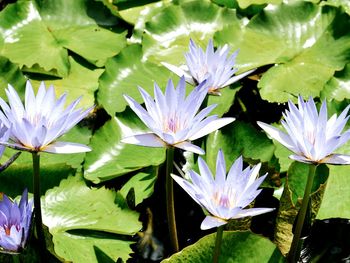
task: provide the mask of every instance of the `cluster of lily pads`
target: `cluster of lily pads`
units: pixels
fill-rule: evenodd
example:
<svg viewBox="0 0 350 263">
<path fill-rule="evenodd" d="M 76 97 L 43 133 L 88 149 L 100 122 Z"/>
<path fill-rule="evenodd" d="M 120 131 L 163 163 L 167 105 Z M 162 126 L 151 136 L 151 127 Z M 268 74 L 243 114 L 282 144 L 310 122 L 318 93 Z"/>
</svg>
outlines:
<svg viewBox="0 0 350 263">
<path fill-rule="evenodd" d="M 345 29 L 350 23 L 348 2 L 324 1 L 313 3 L 306 1 L 196 1 L 147 1 L 140 3 L 129 1 L 86 0 L 30 1 L 19 0 L 0 11 L 0 83 L 4 88 L 0 93 L 0 152 L 1 156 L 0 192 L 0 253 L 0 261 L 49 262 L 65 261 L 80 262 L 106 262 L 125 261 L 131 257 L 132 236 L 138 233 L 140 240 L 133 252 L 147 248 L 153 250 L 141 255 L 157 260 L 184 262 L 190 258 L 193 262 L 246 261 L 245 254 L 250 254 L 252 262 L 282 261 L 297 262 L 301 257 L 311 218 L 349 217 L 346 207 L 350 200 L 345 197 L 335 205 L 334 193 L 340 196 L 348 189 L 343 180 L 348 170 L 339 166 L 329 169 L 325 164 L 350 165 L 347 147 L 350 133 L 347 127 L 349 106 L 348 98 L 350 35 Z M 177 238 L 182 225 L 175 220 L 183 211 L 176 206 L 178 196 L 174 194 L 173 180 L 183 189 L 179 195 L 190 195 L 193 207 L 197 205 L 203 210 L 197 229 L 215 231 L 186 248 Z M 152 207 L 148 211 L 143 233 L 139 216 L 145 201 L 152 196 L 156 182 L 165 177 L 163 201 L 168 233 L 157 234 L 153 229 Z M 234 231 L 240 229 L 249 230 L 249 217 L 272 213 L 275 234 L 269 236 L 273 242 L 250 231 Z M 273 188 L 280 205 L 267 207 L 253 204 L 264 187 Z M 170 246 L 159 253 L 157 238 Z M 20 200 L 9 198 L 22 194 Z M 76 109 L 79 103 L 84 109 Z M 327 191 L 325 185 L 329 173 Z"/>
</svg>

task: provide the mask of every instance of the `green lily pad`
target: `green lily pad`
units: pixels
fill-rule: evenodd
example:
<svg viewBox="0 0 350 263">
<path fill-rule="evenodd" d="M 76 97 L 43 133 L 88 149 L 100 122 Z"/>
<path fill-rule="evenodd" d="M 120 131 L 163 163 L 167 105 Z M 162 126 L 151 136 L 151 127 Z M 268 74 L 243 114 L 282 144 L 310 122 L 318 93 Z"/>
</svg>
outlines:
<svg viewBox="0 0 350 263">
<path fill-rule="evenodd" d="M 323 197 L 321 206 L 317 216 L 318 219 L 337 218 L 350 218 L 350 213 L 349 209 L 350 201 L 349 193 L 350 189 L 348 178 L 350 170 L 350 166 L 330 166 L 330 175 L 328 179 L 326 189 Z"/>
<path fill-rule="evenodd" d="M 237 58 L 237 65 L 246 68 L 253 68 L 265 65 L 274 65 L 262 77 L 258 85 L 262 98 L 271 102 L 285 102 L 289 99 L 296 100 L 297 95 L 310 96 L 318 96 L 326 83 L 333 75 L 335 71 L 342 69 L 348 61 L 348 55 L 350 47 L 350 34 L 347 29 L 350 25 L 350 17 L 341 10 L 333 7 L 316 5 L 309 2 L 297 1 L 291 4 L 270 5 L 251 19 L 244 29 L 227 27 L 215 35 L 218 43 L 228 43 L 235 49 L 240 48 L 240 52 Z"/>
<path fill-rule="evenodd" d="M 0 14 L 0 53 L 15 63 L 28 68 L 43 69 L 43 73 L 61 76 L 67 76 L 70 68 L 67 49 L 73 51 L 96 65 L 102 66 L 107 58 L 116 55 L 126 44 L 125 33 L 116 33 L 98 26 L 94 19 L 90 18 L 98 9 L 88 9 L 93 14 L 88 15 L 87 5 L 89 1 L 82 0 L 74 1 L 51 1 L 44 2 L 38 1 L 39 5 L 32 1 L 19 1 L 16 3 L 8 5 Z"/>
<path fill-rule="evenodd" d="M 272 242 L 265 238 L 250 232 L 229 232 L 227 231 L 223 233 L 223 238 L 221 246 L 221 252 L 219 262 L 249 262 L 253 263 L 268 262 L 284 262 L 284 258 Z M 216 233 L 204 237 L 194 244 L 187 247 L 162 262 L 180 262 L 197 263 L 212 262 L 213 253 L 215 242 Z"/>
<path fill-rule="evenodd" d="M 85 178 L 96 183 L 112 179 L 147 166 L 158 165 L 164 162 L 165 158 L 165 148 L 156 148 L 125 144 L 120 141 L 123 137 L 134 134 L 140 133 L 146 131 L 146 127 L 132 111 L 129 109 L 124 112 L 116 115 L 113 119 L 109 121 L 94 134 L 91 140 L 90 147 L 94 149 L 92 152 L 87 153 L 84 165 L 85 174 L 84 174 Z"/>
<path fill-rule="evenodd" d="M 238 3 L 240 8 L 244 8 L 242 9 L 249 7 L 251 5 L 259 5 L 274 4 L 278 4 L 282 3 L 282 0 L 237 0 Z"/>
<path fill-rule="evenodd" d="M 258 131 L 250 124 L 239 121 L 236 121 L 231 124 L 226 126 L 221 129 L 210 134 L 208 137 L 206 145 L 206 159 L 209 167 L 214 170 L 216 163 L 216 157 L 219 149 L 222 149 L 225 156 L 227 167 L 228 169 L 234 161 L 241 155 L 246 158 L 257 160 L 263 162 L 268 162 L 272 158 L 274 150 L 274 146 L 270 140 L 263 133 Z"/>
<path fill-rule="evenodd" d="M 130 247 L 131 241 L 131 236 L 141 229 L 142 225 L 138 220 L 138 214 L 126 208 L 121 208 L 120 204 L 116 203 L 117 192 L 103 188 L 89 188 L 85 183 L 81 175 L 74 176 L 62 181 L 60 185 L 48 191 L 42 199 L 42 203 L 43 223 L 48 227 L 53 239 L 55 253 L 66 261 L 79 262 L 97 262 L 94 247 L 97 247 L 114 260 L 120 257 L 124 260 L 128 259 L 129 255 L 132 251 Z"/>
<path fill-rule="evenodd" d="M 321 97 L 331 99 L 331 98 L 336 100 L 341 101 L 345 99 L 350 99 L 350 92 L 348 86 L 349 88 L 350 82 L 350 64 L 347 64 L 343 70 L 335 73 L 334 77 L 331 78 L 326 84 L 324 88 L 321 93 Z"/>
<path fill-rule="evenodd" d="M 15 87 L 17 91 L 20 95 L 24 95 L 24 89 L 26 80 L 24 76 L 21 71 L 20 71 L 18 66 L 10 62 L 7 58 L 0 56 L 0 97 L 5 98 L 7 97 L 5 92 L 5 88 L 6 88 L 8 84 L 10 84 L 14 87 Z"/>
<path fill-rule="evenodd" d="M 105 66 L 106 70 L 100 79 L 100 87 L 97 96 L 98 103 L 102 105 L 109 115 L 113 116 L 115 112 L 120 112 L 124 110 L 127 105 L 127 103 L 122 95 L 126 94 L 132 97 L 139 102 L 142 102 L 142 98 L 137 87 L 140 86 L 152 95 L 154 82 L 157 82 L 160 87 L 165 87 L 169 77 L 173 74 L 163 67 L 159 66 L 143 59 L 142 49 L 141 45 L 135 44 L 136 45 L 131 45 L 122 50 L 120 54 L 108 60 Z"/>
<path fill-rule="evenodd" d="M 198 44 L 206 46 L 210 38 L 212 38 L 215 32 L 222 29 L 225 25 L 229 25 L 231 29 L 239 27 L 241 22 L 238 19 L 234 10 L 220 7 L 208 1 L 199 0 L 201 1 L 185 1 L 179 5 L 171 5 L 163 9 L 150 20 L 146 23 L 145 33 L 143 36 L 143 48 L 144 56 L 151 61 L 158 63 L 163 61 L 177 66 L 181 64 L 185 61 L 184 54 L 188 49 L 190 37 Z"/>
<path fill-rule="evenodd" d="M 135 197 L 135 207 L 139 204 L 145 199 L 151 196 L 154 190 L 154 185 L 157 178 L 158 172 L 158 168 L 154 167 L 138 173 L 132 176 L 123 186 L 120 190 L 121 195 L 125 198 L 127 198 L 127 196 L 130 190 L 133 189 Z"/>
<path fill-rule="evenodd" d="M 55 70 L 60 76 L 67 76 L 69 69 L 68 54 L 66 49 L 62 48 L 58 42 L 53 36 L 42 21 L 36 5 L 33 1 L 20 1 L 14 4 L 9 4 L 0 14 L 0 53 L 11 60 L 11 62 L 16 63 L 21 66 L 26 65 L 27 67 L 31 67 L 36 64 L 37 64 L 45 70 L 48 71 Z"/>
<path fill-rule="evenodd" d="M 67 104 L 75 100 L 80 97 L 82 97 L 77 107 L 87 108 L 93 106 L 95 102 L 95 93 L 98 88 L 98 81 L 100 76 L 103 72 L 103 69 L 99 69 L 86 67 L 81 61 L 77 61 L 74 57 L 69 57 L 69 62 L 71 66 L 70 71 L 68 76 L 62 79 L 47 79 L 44 81 L 47 88 L 51 85 L 54 86 L 57 98 L 63 94 L 63 93 L 67 93 Z M 36 91 L 39 86 L 41 81 L 32 80 L 33 87 Z"/>
</svg>

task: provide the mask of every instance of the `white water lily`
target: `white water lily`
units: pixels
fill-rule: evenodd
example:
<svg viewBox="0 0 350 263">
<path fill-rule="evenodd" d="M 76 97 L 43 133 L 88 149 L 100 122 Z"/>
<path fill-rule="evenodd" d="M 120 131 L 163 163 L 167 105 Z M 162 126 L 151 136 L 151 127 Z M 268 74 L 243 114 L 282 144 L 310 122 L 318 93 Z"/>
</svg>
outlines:
<svg viewBox="0 0 350 263">
<path fill-rule="evenodd" d="M 237 70 L 235 67 L 235 62 L 238 50 L 228 57 L 230 50 L 227 44 L 222 47 L 218 47 L 216 51 L 214 50 L 213 41 L 209 40 L 205 53 L 200 46 L 199 48 L 191 38 L 189 48 L 189 52 L 185 53 L 186 65 L 182 65 L 178 67 L 162 61 L 163 65 L 180 77 L 185 76 L 185 81 L 193 85 L 197 85 L 207 79 L 208 94 L 220 95 L 219 89 L 223 88 L 237 81 L 253 72 L 255 69 L 233 76 Z"/>
<path fill-rule="evenodd" d="M 204 230 L 220 226 L 226 224 L 229 220 L 234 219 L 257 215 L 273 211 L 275 208 L 250 208 L 244 209 L 262 192 L 258 188 L 265 178 L 267 174 L 256 179 L 261 165 L 260 163 L 252 168 L 248 167 L 243 170 L 243 161 L 241 156 L 234 162 L 226 177 L 226 166 L 224 156 L 220 149 L 217 157 L 215 178 L 204 160 L 199 156 L 198 163 L 200 175 L 192 170 L 189 173 L 191 182 L 176 175 L 171 175 L 174 180 L 201 206 L 209 213 L 201 224 L 201 229 Z"/>
<path fill-rule="evenodd" d="M 9 84 L 6 92 L 9 104 L 8 104 L 0 97 L 0 105 L 4 114 L 0 113 L 0 120 L 8 127 L 12 127 L 9 136 L 9 141 L 1 139 L 0 144 L 17 149 L 32 152 L 69 153 L 86 152 L 92 150 L 87 146 L 70 142 L 60 142 L 55 140 L 64 134 L 84 118 L 91 111 L 93 107 L 84 110 L 75 108 L 81 99 L 79 98 L 73 102 L 65 109 L 66 94 L 62 94 L 57 101 L 55 95 L 53 85 L 47 91 L 45 85 L 42 81 L 36 96 L 35 95 L 31 83 L 27 80 L 25 94 L 25 101 L 24 106 L 16 90 Z"/>
<path fill-rule="evenodd" d="M 335 114 L 328 120 L 327 113 L 327 106 L 324 100 L 318 113 L 315 103 L 311 97 L 305 102 L 301 96 L 298 97 L 298 108 L 290 100 L 288 103 L 289 109 L 283 114 L 284 120 L 281 122 L 286 132 L 281 131 L 273 126 L 260 122 L 257 123 L 266 133 L 286 147 L 294 153 L 288 157 L 299 162 L 318 164 L 318 163 L 339 164 L 350 164 L 350 156 L 346 155 L 332 153 L 338 148 L 350 139 L 350 129 L 342 133 L 349 117 L 347 115 L 350 105 L 337 117 Z"/>
<path fill-rule="evenodd" d="M 181 78 L 176 88 L 171 80 L 168 81 L 164 95 L 156 82 L 154 85 L 154 90 L 155 100 L 144 89 L 138 88 L 145 103 L 146 109 L 145 109 L 133 99 L 127 95 L 123 95 L 131 108 L 149 129 L 151 132 L 129 136 L 122 139 L 122 142 L 127 143 L 153 147 L 164 147 L 171 146 L 203 155 L 204 151 L 200 148 L 190 142 L 206 135 L 234 121 L 234 118 L 220 118 L 216 115 L 206 117 L 217 105 L 211 105 L 203 109 L 197 114 L 198 111 L 207 93 L 204 86 L 205 82 L 193 89 L 191 93 L 185 98 L 185 78 Z"/>
</svg>

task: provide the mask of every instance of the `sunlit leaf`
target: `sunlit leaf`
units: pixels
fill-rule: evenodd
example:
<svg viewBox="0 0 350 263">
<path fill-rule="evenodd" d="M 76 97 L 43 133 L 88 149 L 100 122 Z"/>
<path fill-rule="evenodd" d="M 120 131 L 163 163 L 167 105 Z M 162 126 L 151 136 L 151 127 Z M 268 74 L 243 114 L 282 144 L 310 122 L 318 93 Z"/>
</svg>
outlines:
<svg viewBox="0 0 350 263">
<path fill-rule="evenodd" d="M 138 214 L 126 208 L 121 208 L 120 204 L 116 203 L 116 192 L 105 188 L 91 188 L 86 185 L 83 179 L 79 174 L 74 177 L 70 177 L 62 181 L 60 185 L 48 191 L 42 199 L 43 222 L 48 228 L 53 237 L 54 250 L 57 255 L 67 261 L 78 262 L 97 262 L 94 249 L 96 247 L 103 251 L 106 255 L 115 260 L 120 257 L 126 260 L 131 252 L 129 237 L 141 229 L 141 224 L 138 220 Z"/>
<path fill-rule="evenodd" d="M 321 7 L 309 2 L 297 1 L 291 4 L 269 5 L 261 12 L 252 18 L 244 29 L 227 27 L 216 35 L 216 40 L 220 43 L 228 43 L 235 49 L 240 48 L 240 52 L 236 63 L 243 68 L 253 68 L 268 65 L 273 65 L 262 77 L 258 85 L 262 98 L 271 102 L 284 102 L 291 98 L 294 102 L 298 95 L 318 97 L 325 84 L 333 75 L 335 71 L 342 69 L 349 60 L 350 40 L 350 34 L 347 29 L 350 25 L 350 17 L 339 9 L 328 6 Z"/>
<path fill-rule="evenodd" d="M 225 25 L 229 25 L 232 31 L 235 27 L 240 27 L 240 22 L 236 16 L 236 11 L 220 7 L 207 1 L 199 0 L 201 1 L 186 1 L 179 5 L 172 5 L 163 9 L 149 21 L 146 24 L 145 33 L 143 37 L 143 46 L 144 56 L 150 60 L 156 62 L 165 61 L 175 65 L 179 65 L 185 61 L 184 54 L 188 49 L 189 41 L 190 37 L 197 43 L 204 47 L 207 45 L 209 39 L 212 38 L 215 32 L 222 29 Z"/>
<path fill-rule="evenodd" d="M 160 87 L 165 88 L 168 78 L 173 74 L 163 67 L 162 67 L 143 59 L 142 49 L 140 45 L 135 44 L 127 47 L 118 55 L 108 60 L 106 64 L 106 70 L 100 79 L 100 87 L 97 96 L 98 101 L 112 117 L 115 112 L 119 112 L 124 110 L 127 104 L 122 95 L 126 94 L 132 97 L 140 103 L 142 99 L 137 87 L 140 86 L 152 95 L 153 91 L 154 82 L 157 82 Z"/>
<path fill-rule="evenodd" d="M 250 232 L 228 232 L 224 232 L 221 248 L 220 262 L 249 262 L 253 263 L 264 262 L 285 262 L 281 254 L 272 242 L 265 238 Z M 187 247 L 181 251 L 173 255 L 168 259 L 161 261 L 164 262 L 186 262 L 193 263 L 212 262 L 216 233 L 204 237 L 194 244 Z"/>
<path fill-rule="evenodd" d="M 87 153 L 84 165 L 85 172 L 84 174 L 85 178 L 94 182 L 95 183 L 112 179 L 125 174 L 148 166 L 162 164 L 165 158 L 165 148 L 156 148 L 125 144 L 120 141 L 123 137 L 141 132 L 146 130 L 145 126 L 131 110 L 126 111 L 117 115 L 113 119 L 109 121 L 95 133 L 91 140 L 90 147 L 94 149 L 92 152 Z"/>
</svg>

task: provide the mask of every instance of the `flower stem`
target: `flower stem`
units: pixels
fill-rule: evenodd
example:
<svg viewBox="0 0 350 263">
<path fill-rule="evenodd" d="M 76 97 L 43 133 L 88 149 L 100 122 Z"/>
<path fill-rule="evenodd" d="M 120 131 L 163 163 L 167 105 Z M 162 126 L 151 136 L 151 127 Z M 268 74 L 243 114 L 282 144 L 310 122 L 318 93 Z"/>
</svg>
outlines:
<svg viewBox="0 0 350 263">
<path fill-rule="evenodd" d="M 304 223 L 305 217 L 307 212 L 309 200 L 310 200 L 310 196 L 314 178 L 317 165 L 311 164 L 309 166 L 309 170 L 307 182 L 304 192 L 304 194 L 301 207 L 297 219 L 296 226 L 291 246 L 291 248 L 288 255 L 288 262 L 294 263 L 297 262 L 300 256 L 300 240 Z"/>
<path fill-rule="evenodd" d="M 166 162 L 166 194 L 167 210 L 167 214 L 169 233 L 172 250 L 173 253 L 178 252 L 179 250 L 176 225 L 175 216 L 174 201 L 173 184 L 173 180 L 170 175 L 173 169 L 174 151 L 174 147 L 168 147 L 166 153 L 167 151 Z"/>
<path fill-rule="evenodd" d="M 34 152 L 33 154 L 32 152 L 33 168 L 33 178 L 34 198 L 34 211 L 35 225 L 37 236 L 39 243 L 44 245 L 45 243 L 45 239 L 42 226 L 41 202 L 40 197 L 40 156 L 38 153 Z"/>
<path fill-rule="evenodd" d="M 219 258 L 221 249 L 222 236 L 223 236 L 224 225 L 217 227 L 217 229 L 216 240 L 215 245 L 213 257 L 213 263 L 218 263 Z"/>
<path fill-rule="evenodd" d="M 12 257 L 13 263 L 21 263 L 21 261 L 19 257 L 19 254 L 13 254 Z"/>
</svg>

